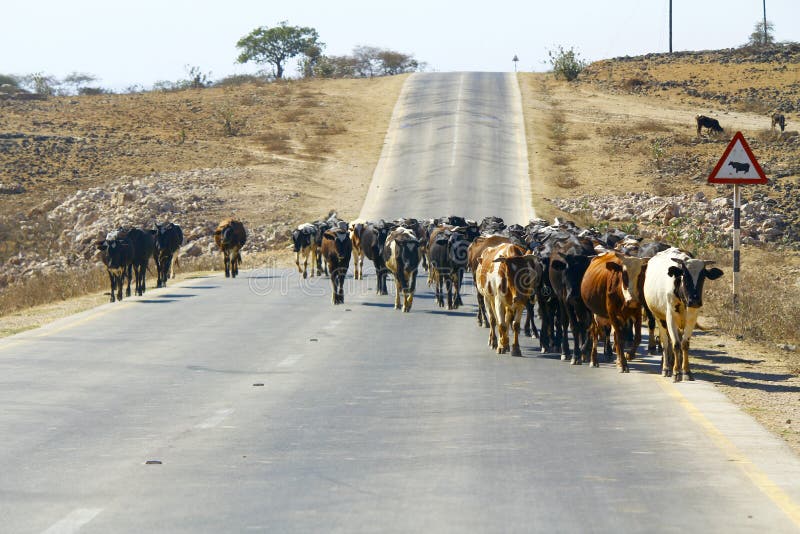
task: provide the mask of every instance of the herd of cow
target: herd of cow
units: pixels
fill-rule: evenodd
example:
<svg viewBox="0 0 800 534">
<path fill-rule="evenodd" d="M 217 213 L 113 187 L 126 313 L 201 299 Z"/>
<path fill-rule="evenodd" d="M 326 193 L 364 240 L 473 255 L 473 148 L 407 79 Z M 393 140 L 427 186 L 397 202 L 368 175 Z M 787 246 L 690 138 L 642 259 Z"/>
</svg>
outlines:
<svg viewBox="0 0 800 534">
<path fill-rule="evenodd" d="M 597 367 L 597 344 L 603 339 L 605 357 L 612 360 L 611 333 L 619 372 L 628 372 L 628 360 L 634 358 L 640 342 L 643 317 L 648 318 L 648 353 L 663 353 L 662 374 L 677 381 L 693 379 L 689 364 L 689 344 L 702 303 L 704 281 L 719 279 L 723 271 L 663 242 L 646 242 L 617 230 L 603 233 L 577 227 L 574 223 L 556 220 L 552 226 L 539 219 L 525 225 L 507 225 L 498 217 L 487 217 L 479 223 L 454 216 L 431 220 L 401 219 L 390 222 L 342 221 L 334 217 L 300 225 L 292 234 L 297 269 L 304 276 L 330 274 L 333 304 L 344 303 L 344 281 L 352 256 L 355 280 L 363 278 L 364 257 L 375 264 L 377 294 L 387 295 L 387 278 L 390 273 L 395 281 L 395 308 L 408 312 L 412 306 L 419 266 L 428 271 L 428 284 L 433 286 L 437 305 L 455 310 L 461 303 L 461 287 L 465 272 L 471 272 L 476 290 L 478 324 L 489 328 L 488 345 L 498 352 L 521 356 L 519 341 L 523 311 L 527 311 L 525 334 L 539 338 L 542 352 L 559 352 L 576 366 L 586 361 Z M 536 304 L 542 327 L 537 329 L 532 319 Z M 569 346 L 568 334 L 572 334 L 573 346 Z"/>
<path fill-rule="evenodd" d="M 146 289 L 146 274 L 150 259 L 153 258 L 157 271 L 157 287 L 165 287 L 169 277 L 174 276 L 173 267 L 173 260 L 183 242 L 183 233 L 179 225 L 169 222 L 155 224 L 155 228 L 149 230 L 123 227 L 108 233 L 106 238 L 97 242 L 96 246 L 100 253 L 100 257 L 107 269 L 111 286 L 111 302 L 122 300 L 124 283 L 127 278 L 126 296 L 131 296 L 131 281 L 135 281 L 135 295 L 143 295 Z M 246 241 L 246 233 L 243 223 L 234 219 L 224 219 L 215 230 L 214 238 L 217 245 L 223 253 L 226 277 L 237 275 L 241 258 L 240 251 Z"/>
<path fill-rule="evenodd" d="M 500 354 L 522 355 L 519 342 L 523 314 L 526 310 L 525 335 L 538 337 L 542 352 L 557 352 L 577 366 L 586 361 L 596 368 L 598 340 L 604 341 L 604 357 L 612 360 L 611 334 L 619 372 L 628 372 L 628 360 L 634 358 L 641 339 L 642 318 L 648 318 L 648 352 L 653 355 L 663 351 L 662 374 L 677 381 L 693 379 L 689 365 L 689 343 L 701 307 L 705 280 L 716 280 L 723 271 L 663 242 L 647 242 L 618 230 L 602 233 L 577 227 L 573 222 L 556 220 L 553 225 L 537 218 L 524 226 L 506 223 L 498 217 L 485 217 L 480 223 L 456 216 L 421 221 L 414 219 L 345 222 L 333 214 L 329 218 L 298 226 L 292 233 L 296 267 L 303 277 L 328 275 L 331 279 L 333 304 L 344 303 L 344 282 L 352 257 L 355 279 L 362 279 L 364 258 L 373 261 L 377 278 L 376 290 L 379 295 L 388 295 L 387 280 L 390 273 L 395 283 L 395 308 L 408 312 L 412 309 L 419 267 L 428 271 L 428 284 L 433 286 L 437 305 L 453 310 L 462 304 L 461 289 L 465 273 L 471 271 L 476 292 L 478 325 L 489 328 L 488 345 Z M 129 297 L 133 279 L 137 296 L 145 293 L 145 279 L 149 258 L 153 257 L 158 273 L 157 287 L 166 287 L 174 256 L 184 240 L 180 226 L 164 222 L 153 229 L 119 228 L 97 243 L 111 282 L 111 301 L 121 300 L 125 278 Z M 236 277 L 247 235 L 242 222 L 227 218 L 217 226 L 213 237 L 223 256 L 226 277 Z M 542 324 L 538 330 L 533 321 L 535 304 Z"/>
</svg>

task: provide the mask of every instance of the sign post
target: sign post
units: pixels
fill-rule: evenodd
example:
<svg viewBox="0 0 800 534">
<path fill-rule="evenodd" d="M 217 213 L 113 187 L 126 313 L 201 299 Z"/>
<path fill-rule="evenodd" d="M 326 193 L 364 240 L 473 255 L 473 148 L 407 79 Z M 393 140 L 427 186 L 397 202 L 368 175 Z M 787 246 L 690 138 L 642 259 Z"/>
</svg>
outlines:
<svg viewBox="0 0 800 534">
<path fill-rule="evenodd" d="M 740 252 L 741 233 L 740 226 L 741 196 L 740 186 L 744 184 L 766 184 L 768 180 L 741 132 L 737 132 L 727 147 L 721 158 L 708 178 L 708 183 L 719 184 L 734 184 L 733 199 L 733 298 L 734 314 L 738 313 L 739 298 Z"/>
</svg>

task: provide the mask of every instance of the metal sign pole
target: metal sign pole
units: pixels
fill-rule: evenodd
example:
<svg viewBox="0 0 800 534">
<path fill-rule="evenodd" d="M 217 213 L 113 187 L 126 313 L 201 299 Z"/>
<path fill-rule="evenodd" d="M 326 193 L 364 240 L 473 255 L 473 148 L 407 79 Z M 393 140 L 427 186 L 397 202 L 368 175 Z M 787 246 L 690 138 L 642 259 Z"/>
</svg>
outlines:
<svg viewBox="0 0 800 534">
<path fill-rule="evenodd" d="M 739 295 L 740 253 L 740 215 L 741 197 L 739 184 L 734 184 L 734 196 L 733 233 L 733 305 L 734 315 L 738 315 Z"/>
</svg>

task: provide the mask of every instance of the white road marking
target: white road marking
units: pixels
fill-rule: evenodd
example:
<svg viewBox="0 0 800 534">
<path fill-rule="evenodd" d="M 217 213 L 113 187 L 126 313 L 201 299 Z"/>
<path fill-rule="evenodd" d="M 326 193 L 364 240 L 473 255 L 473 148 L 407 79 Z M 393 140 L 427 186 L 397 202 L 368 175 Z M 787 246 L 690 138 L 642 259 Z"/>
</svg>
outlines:
<svg viewBox="0 0 800 534">
<path fill-rule="evenodd" d="M 195 428 L 200 429 L 209 429 L 213 428 L 217 426 L 221 423 L 235 411 L 232 409 L 221 409 L 223 410 L 218 410 L 215 414 L 204 421 L 196 425 Z"/>
<path fill-rule="evenodd" d="M 294 355 L 290 355 L 277 364 L 277 367 L 282 368 L 291 367 L 303 358 L 305 356 L 302 354 L 298 354 Z"/>
<path fill-rule="evenodd" d="M 104 510 L 100 508 L 80 508 L 75 510 L 43 532 L 43 534 L 71 534 L 76 533 L 85 525 L 91 521 Z"/>
<path fill-rule="evenodd" d="M 454 167 L 456 162 L 457 140 L 459 131 L 462 102 L 463 85 L 464 81 L 464 77 L 462 74 L 459 79 L 459 85 L 457 97 L 457 104 L 454 121 L 452 146 L 450 167 Z"/>
</svg>

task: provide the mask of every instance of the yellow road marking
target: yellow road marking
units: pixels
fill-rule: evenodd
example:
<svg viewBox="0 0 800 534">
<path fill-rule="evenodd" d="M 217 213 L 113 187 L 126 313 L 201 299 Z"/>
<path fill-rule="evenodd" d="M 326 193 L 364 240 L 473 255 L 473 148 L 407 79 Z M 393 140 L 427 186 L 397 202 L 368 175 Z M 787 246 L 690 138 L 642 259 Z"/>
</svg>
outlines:
<svg viewBox="0 0 800 534">
<path fill-rule="evenodd" d="M 666 393 L 675 399 L 688 413 L 691 418 L 702 427 L 718 448 L 737 464 L 752 482 L 790 518 L 800 528 L 800 506 L 745 455 L 690 401 L 670 382 L 665 380 L 659 375 L 650 375 Z"/>
</svg>

